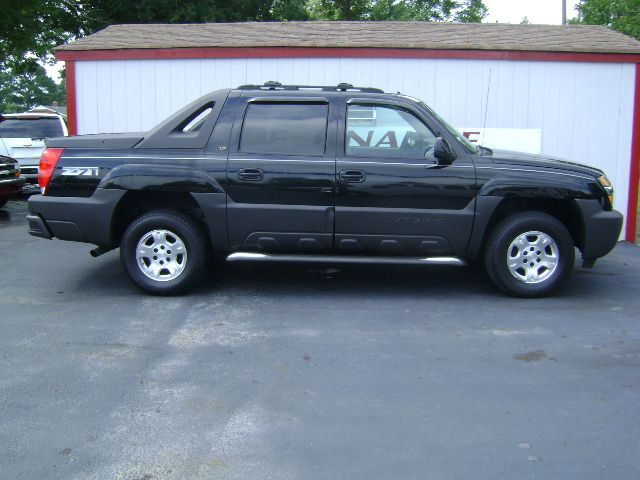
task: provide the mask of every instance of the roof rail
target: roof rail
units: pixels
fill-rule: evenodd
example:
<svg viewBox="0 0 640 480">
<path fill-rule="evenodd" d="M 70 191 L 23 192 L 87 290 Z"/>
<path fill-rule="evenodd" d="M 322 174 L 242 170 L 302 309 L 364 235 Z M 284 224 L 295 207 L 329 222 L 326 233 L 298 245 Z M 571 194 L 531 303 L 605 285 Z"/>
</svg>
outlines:
<svg viewBox="0 0 640 480">
<path fill-rule="evenodd" d="M 284 85 L 276 81 L 268 81 L 261 85 L 248 84 L 237 87 L 238 90 L 275 90 L 298 91 L 310 90 L 331 91 L 357 91 L 365 93 L 384 93 L 382 89 L 367 87 L 354 87 L 353 85 L 346 83 L 340 83 L 335 86 L 324 86 L 302 85 Z"/>
</svg>

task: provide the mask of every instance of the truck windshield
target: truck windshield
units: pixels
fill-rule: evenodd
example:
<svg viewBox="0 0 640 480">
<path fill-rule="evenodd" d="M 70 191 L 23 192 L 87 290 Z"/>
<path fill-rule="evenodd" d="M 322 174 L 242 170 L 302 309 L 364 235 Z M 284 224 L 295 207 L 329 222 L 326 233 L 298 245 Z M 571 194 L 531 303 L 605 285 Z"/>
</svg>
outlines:
<svg viewBox="0 0 640 480">
<path fill-rule="evenodd" d="M 22 119 L 5 117 L 4 121 L 0 122 L 0 137 L 7 138 L 28 138 L 35 139 L 64 136 L 61 121 L 57 118 L 26 118 Z"/>
<path fill-rule="evenodd" d="M 461 132 L 450 125 L 439 115 L 433 110 L 423 101 L 414 97 L 404 95 L 404 97 L 409 98 L 417 103 L 428 112 L 431 116 L 435 118 L 448 133 L 455 137 L 462 146 L 470 153 L 479 153 L 479 147 L 468 141 Z"/>
<path fill-rule="evenodd" d="M 451 135 L 455 137 L 464 148 L 471 153 L 479 153 L 479 148 L 468 140 L 461 132 L 450 125 L 439 115 L 428 106 L 424 102 L 420 101 L 420 105 L 432 115 Z"/>
</svg>

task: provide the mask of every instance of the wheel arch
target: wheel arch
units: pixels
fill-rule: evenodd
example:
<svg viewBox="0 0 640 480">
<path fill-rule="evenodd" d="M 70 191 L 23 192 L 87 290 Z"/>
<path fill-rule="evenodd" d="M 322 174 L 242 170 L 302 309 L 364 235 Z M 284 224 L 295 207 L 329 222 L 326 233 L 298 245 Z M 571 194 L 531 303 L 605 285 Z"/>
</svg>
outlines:
<svg viewBox="0 0 640 480">
<path fill-rule="evenodd" d="M 468 250 L 469 258 L 476 258 L 482 251 L 491 232 L 500 221 L 509 216 L 521 212 L 532 211 L 545 213 L 555 218 L 565 226 L 571 235 L 574 245 L 582 251 L 584 245 L 585 233 L 583 218 L 579 207 L 573 199 L 541 198 L 523 198 L 491 197 L 478 197 L 476 217 Z"/>
<path fill-rule="evenodd" d="M 207 231 L 204 213 L 201 207 L 191 194 L 187 192 L 170 192 L 162 191 L 130 190 L 125 193 L 118 203 L 113 213 L 111 229 L 112 244 L 115 248 L 119 246 L 123 235 L 128 226 L 138 217 L 146 212 L 158 209 L 168 209 L 177 211 L 192 217 L 201 227 L 205 232 Z"/>
</svg>

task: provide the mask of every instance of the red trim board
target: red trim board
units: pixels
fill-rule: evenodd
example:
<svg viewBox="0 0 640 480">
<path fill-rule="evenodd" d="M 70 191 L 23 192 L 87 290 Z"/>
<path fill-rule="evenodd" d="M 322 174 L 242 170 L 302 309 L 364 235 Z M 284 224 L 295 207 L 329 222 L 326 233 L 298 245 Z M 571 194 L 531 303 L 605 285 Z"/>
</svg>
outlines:
<svg viewBox="0 0 640 480">
<path fill-rule="evenodd" d="M 636 66 L 636 75 L 634 101 L 634 114 L 633 119 L 632 142 L 630 167 L 628 202 L 625 239 L 631 242 L 635 242 L 636 238 L 636 233 L 638 208 L 638 192 L 640 180 L 640 62 Z"/>
<path fill-rule="evenodd" d="M 299 47 L 267 47 L 235 48 L 205 47 L 201 48 L 124 49 L 104 50 L 63 50 L 56 53 L 57 60 L 130 60 L 153 59 L 226 58 L 333 58 L 337 57 L 348 58 L 409 58 L 507 60 L 532 61 L 555 61 L 613 63 L 640 63 L 640 54 L 607 54 L 572 52 L 516 51 L 478 50 L 443 50 L 384 48 L 321 48 Z"/>
<path fill-rule="evenodd" d="M 65 63 L 66 89 L 67 105 L 67 124 L 69 135 L 77 135 L 77 103 L 76 90 L 77 92 L 76 82 L 75 61 L 71 60 L 67 60 Z"/>
</svg>

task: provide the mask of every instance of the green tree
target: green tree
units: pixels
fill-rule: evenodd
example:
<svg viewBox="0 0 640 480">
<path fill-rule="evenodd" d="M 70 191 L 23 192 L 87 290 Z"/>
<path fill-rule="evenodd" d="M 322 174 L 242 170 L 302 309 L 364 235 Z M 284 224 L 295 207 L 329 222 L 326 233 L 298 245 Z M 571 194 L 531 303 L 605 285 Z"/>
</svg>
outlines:
<svg viewBox="0 0 640 480">
<path fill-rule="evenodd" d="M 309 20 L 309 13 L 307 9 L 307 0 L 236 0 L 232 2 L 225 0 L 138 0 L 134 2 L 127 0 L 90 0 L 92 14 L 88 22 L 90 30 L 97 30 L 112 24 L 123 23 L 185 23 L 285 20 Z"/>
<path fill-rule="evenodd" d="M 578 19 L 573 22 L 594 25 L 604 25 L 608 26 L 614 30 L 624 33 L 640 40 L 640 0 L 581 0 L 576 7 L 578 14 Z"/>
<path fill-rule="evenodd" d="M 309 8 L 311 12 L 311 18 L 315 20 L 344 20 L 351 21 L 364 19 L 371 11 L 371 0 L 317 0 L 309 2 Z"/>
<path fill-rule="evenodd" d="M 76 0 L 4 0 L 0 17 L 0 111 L 5 113 L 25 110 L 39 104 L 50 104 L 54 101 L 65 103 L 64 85 L 60 86 L 47 76 L 45 70 L 39 63 L 52 61 L 53 47 L 90 32 L 86 27 L 87 7 Z"/>
<path fill-rule="evenodd" d="M 28 66 L 37 59 L 46 59 L 51 53 L 54 46 L 61 44 L 73 37 L 80 36 L 88 32 L 84 27 L 86 8 L 78 0 L 4 0 L 0 17 L 0 69 L 17 68 L 19 72 L 33 67 Z"/>
<path fill-rule="evenodd" d="M 392 20 L 403 21 L 407 20 L 422 21 L 435 21 L 480 22 L 488 13 L 487 9 L 481 0 L 465 0 L 461 1 L 455 0 L 315 0 L 310 3 L 311 16 L 315 19 L 322 20 Z"/>
<path fill-rule="evenodd" d="M 65 104 L 65 82 L 58 84 L 47 75 L 45 69 L 41 66 L 36 64 L 33 68 L 18 75 L 10 71 L 0 71 L 0 112 L 5 113 L 22 112 L 39 105 L 50 105 L 55 101 L 61 104 Z"/>
</svg>

